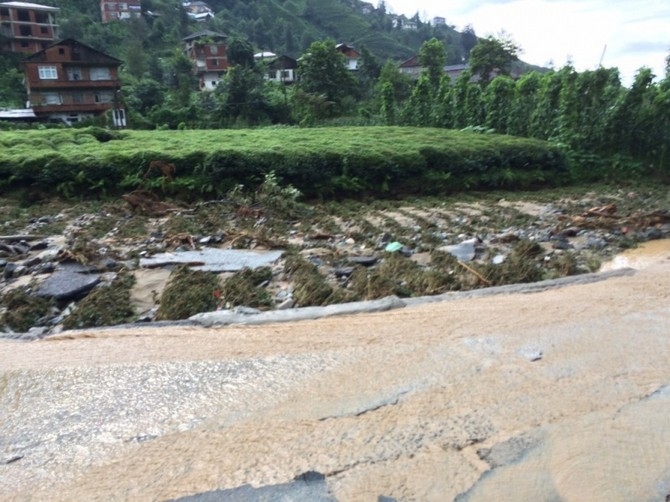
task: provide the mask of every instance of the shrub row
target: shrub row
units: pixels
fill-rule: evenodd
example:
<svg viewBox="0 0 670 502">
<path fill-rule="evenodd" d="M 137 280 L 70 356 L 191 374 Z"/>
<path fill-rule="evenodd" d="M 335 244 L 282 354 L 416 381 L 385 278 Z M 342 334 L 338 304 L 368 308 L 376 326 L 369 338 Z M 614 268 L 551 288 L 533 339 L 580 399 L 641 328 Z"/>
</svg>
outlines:
<svg viewBox="0 0 670 502">
<path fill-rule="evenodd" d="M 499 135 L 425 128 L 379 127 L 353 127 L 306 129 L 281 127 L 254 130 L 132 131 L 115 132 L 97 128 L 62 130 L 0 132 L 0 192 L 27 187 L 49 192 L 55 190 L 62 195 L 114 194 L 138 187 L 150 161 L 159 159 L 174 163 L 178 169 L 176 179 L 163 187 L 185 197 L 195 198 L 205 195 L 222 195 L 235 185 L 257 186 L 267 172 L 274 171 L 283 184 L 291 184 L 309 197 L 348 197 L 366 194 L 379 196 L 408 193 L 438 193 L 468 189 L 507 188 L 523 188 L 561 184 L 569 179 L 568 157 L 556 146 L 543 141 Z"/>
</svg>

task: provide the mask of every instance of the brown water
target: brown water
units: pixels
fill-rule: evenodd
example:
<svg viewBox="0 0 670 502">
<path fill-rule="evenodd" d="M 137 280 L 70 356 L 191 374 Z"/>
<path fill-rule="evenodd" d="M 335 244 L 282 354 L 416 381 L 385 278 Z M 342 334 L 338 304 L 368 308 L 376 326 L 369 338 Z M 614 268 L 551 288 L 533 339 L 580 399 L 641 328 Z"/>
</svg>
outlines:
<svg viewBox="0 0 670 502">
<path fill-rule="evenodd" d="M 670 260 L 670 239 L 663 239 L 649 241 L 641 244 L 635 248 L 627 250 L 614 257 L 612 260 L 603 264 L 600 271 L 607 271 L 628 268 L 641 269 L 656 263 Z"/>
<path fill-rule="evenodd" d="M 469 500 L 478 501 L 663 501 L 670 492 L 670 261 L 664 258 L 634 275 L 538 293 L 507 295 L 424 305 L 390 312 L 265 326 L 216 328 L 154 328 L 101 331 L 28 343 L 0 342 L 0 500 L 163 500 L 219 488 L 283 483 L 310 469 L 324 473 L 333 495 L 343 501 L 376 501 L 379 495 L 421 501 Z"/>
</svg>

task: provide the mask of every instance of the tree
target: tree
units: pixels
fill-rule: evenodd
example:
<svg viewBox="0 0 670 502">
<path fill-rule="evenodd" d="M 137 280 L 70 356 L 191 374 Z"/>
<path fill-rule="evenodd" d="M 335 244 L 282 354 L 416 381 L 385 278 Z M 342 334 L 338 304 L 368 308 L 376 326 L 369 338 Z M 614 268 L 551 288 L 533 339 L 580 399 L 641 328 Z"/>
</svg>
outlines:
<svg viewBox="0 0 670 502">
<path fill-rule="evenodd" d="M 227 56 L 230 67 L 231 66 L 253 67 L 255 63 L 253 48 L 251 44 L 246 39 L 238 38 L 234 38 L 228 43 Z"/>
<path fill-rule="evenodd" d="M 498 133 L 503 134 L 507 133 L 508 125 L 508 121 L 512 107 L 515 88 L 515 83 L 510 77 L 500 76 L 494 79 L 484 92 L 485 122 L 486 127 L 493 129 Z"/>
<path fill-rule="evenodd" d="M 444 72 L 444 67 L 446 60 L 446 52 L 443 43 L 435 38 L 433 38 L 423 43 L 419 51 L 419 63 L 426 71 L 431 88 L 434 92 L 439 88 L 440 80 Z"/>
<path fill-rule="evenodd" d="M 518 55 L 521 50 L 511 39 L 497 39 L 492 36 L 489 36 L 483 39 L 480 39 L 470 52 L 470 57 L 469 61 L 472 74 L 480 76 L 480 81 L 484 87 L 488 84 L 496 73 L 509 76 L 511 72 L 511 64 L 519 59 Z"/>
<path fill-rule="evenodd" d="M 460 40 L 460 44 L 467 59 L 469 58 L 471 51 L 477 43 L 478 39 L 472 26 L 468 24 L 464 29 L 461 34 Z"/>
<path fill-rule="evenodd" d="M 345 97 L 355 94 L 356 82 L 351 72 L 346 68 L 344 58 L 336 48 L 333 40 L 314 41 L 299 60 L 298 72 L 300 76 L 298 84 L 299 89 L 306 93 L 316 95 L 322 95 L 326 101 L 333 103 L 337 109 Z"/>
</svg>

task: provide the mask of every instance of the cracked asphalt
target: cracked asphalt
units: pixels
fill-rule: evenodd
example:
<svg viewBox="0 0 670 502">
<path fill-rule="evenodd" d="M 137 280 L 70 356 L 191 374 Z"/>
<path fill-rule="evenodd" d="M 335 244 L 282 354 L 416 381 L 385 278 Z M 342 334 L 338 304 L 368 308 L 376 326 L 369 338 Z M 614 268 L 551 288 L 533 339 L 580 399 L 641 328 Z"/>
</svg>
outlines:
<svg viewBox="0 0 670 502">
<path fill-rule="evenodd" d="M 670 307 L 670 255 L 635 273 L 533 293 L 518 292 L 415 305 L 389 311 L 264 325 L 215 327 L 161 326 L 68 333 L 34 342 L 0 341 L 0 500 L 172 500 L 220 490 L 236 501 L 258 489 L 272 500 L 272 486 L 285 488 L 305 473 L 319 472 L 317 490 L 323 500 L 353 501 L 402 500 L 516 501 L 520 500 L 663 501 L 670 492 Z"/>
</svg>

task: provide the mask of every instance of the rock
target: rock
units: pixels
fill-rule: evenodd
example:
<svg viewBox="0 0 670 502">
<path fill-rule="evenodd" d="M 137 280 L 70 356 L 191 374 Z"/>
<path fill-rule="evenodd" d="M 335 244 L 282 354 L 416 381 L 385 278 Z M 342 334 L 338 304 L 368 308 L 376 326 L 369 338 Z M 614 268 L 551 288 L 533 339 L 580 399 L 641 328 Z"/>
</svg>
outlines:
<svg viewBox="0 0 670 502">
<path fill-rule="evenodd" d="M 41 241 L 36 243 L 35 243 L 30 246 L 30 251 L 33 251 L 44 250 L 48 248 L 48 242 L 46 241 Z"/>
<path fill-rule="evenodd" d="M 563 238 L 564 239 L 558 238 L 560 239 L 555 240 L 552 244 L 553 249 L 558 250 L 568 250 L 572 248 L 573 247 L 567 239 Z"/>
<path fill-rule="evenodd" d="M 348 277 L 352 275 L 355 269 L 354 267 L 338 267 L 333 270 L 334 275 L 339 278 L 346 277 Z"/>
<path fill-rule="evenodd" d="M 291 298 L 286 298 L 286 299 L 281 302 L 281 303 L 276 306 L 277 310 L 285 310 L 293 308 L 295 305 L 295 301 Z"/>
<path fill-rule="evenodd" d="M 589 249 L 598 250 L 598 251 L 603 249 L 608 246 L 607 245 L 607 241 L 605 239 L 601 238 L 593 237 L 589 237 L 586 243 L 586 247 Z"/>
<path fill-rule="evenodd" d="M 96 274 L 83 274 L 75 272 L 65 271 L 58 271 L 53 274 L 44 281 L 39 287 L 36 294 L 42 297 L 50 297 L 59 300 L 66 300 L 75 298 L 88 292 L 100 282 L 100 276 Z"/>
<path fill-rule="evenodd" d="M 16 263 L 11 262 L 7 262 L 5 266 L 3 272 L 3 277 L 6 281 L 7 280 L 13 277 L 14 271 L 17 267 Z"/>
<path fill-rule="evenodd" d="M 27 260 L 23 263 L 24 265 L 25 266 L 29 268 L 34 267 L 40 264 L 42 260 L 38 257 L 34 257 L 32 258 Z"/>
<path fill-rule="evenodd" d="M 654 228 L 650 228 L 652 229 L 647 230 L 645 234 L 645 238 L 648 240 L 655 240 L 663 238 L 663 234 L 660 229 Z"/>
<path fill-rule="evenodd" d="M 378 258 L 374 256 L 351 256 L 347 258 L 348 262 L 362 266 L 369 267 L 377 263 Z"/>
<path fill-rule="evenodd" d="M 0 268 L 4 268 L 7 264 L 8 262 L 5 260 L 0 259 Z"/>
<path fill-rule="evenodd" d="M 506 259 L 507 257 L 507 255 L 501 254 L 497 254 L 497 255 L 493 257 L 492 262 L 493 264 L 498 265 L 502 264 Z"/>
</svg>

